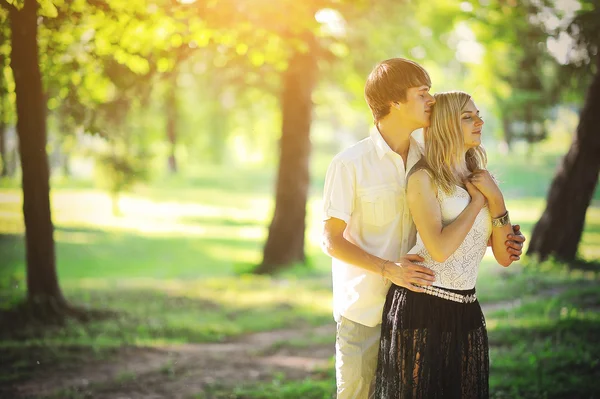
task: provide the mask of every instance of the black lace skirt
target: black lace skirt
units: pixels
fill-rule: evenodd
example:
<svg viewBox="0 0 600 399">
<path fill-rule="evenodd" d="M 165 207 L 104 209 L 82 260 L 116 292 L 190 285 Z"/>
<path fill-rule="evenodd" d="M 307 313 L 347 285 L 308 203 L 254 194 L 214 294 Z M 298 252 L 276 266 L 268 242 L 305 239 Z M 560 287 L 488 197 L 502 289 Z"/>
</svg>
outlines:
<svg viewBox="0 0 600 399">
<path fill-rule="evenodd" d="M 489 350 L 485 320 L 478 301 L 471 303 L 460 303 L 423 293 L 416 293 L 393 284 L 388 293 L 383 313 L 380 348 L 376 379 L 376 399 L 419 398 L 425 399 L 442 398 L 478 399 L 489 397 Z M 475 293 L 475 289 L 466 291 L 447 290 L 466 295 Z"/>
</svg>

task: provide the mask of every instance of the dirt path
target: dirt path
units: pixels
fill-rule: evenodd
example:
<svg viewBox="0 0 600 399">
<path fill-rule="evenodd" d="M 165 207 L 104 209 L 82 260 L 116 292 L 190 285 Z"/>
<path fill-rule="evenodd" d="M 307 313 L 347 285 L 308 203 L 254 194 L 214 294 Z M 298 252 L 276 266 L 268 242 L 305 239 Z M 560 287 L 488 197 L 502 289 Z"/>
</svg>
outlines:
<svg viewBox="0 0 600 399">
<path fill-rule="evenodd" d="M 17 393 L 19 398 L 47 397 L 69 391 L 72 396 L 99 399 L 167 398 L 171 399 L 188 398 L 201 393 L 210 394 L 214 389 L 248 383 L 272 380 L 274 376 L 283 373 L 289 379 L 303 379 L 316 370 L 326 366 L 334 351 L 333 344 L 310 346 L 285 345 L 292 340 L 312 339 L 321 336 L 333 336 L 336 327 L 332 324 L 316 328 L 296 330 L 279 330 L 247 335 L 239 339 L 224 343 L 172 345 L 158 348 L 124 348 L 114 357 L 107 361 L 92 361 L 75 369 L 48 373 L 18 386 Z"/>
<path fill-rule="evenodd" d="M 168 399 L 189 398 L 202 393 L 209 399 L 213 390 L 262 381 L 271 381 L 274 376 L 283 374 L 290 379 L 303 379 L 327 365 L 334 353 L 334 342 L 335 324 L 331 324 L 320 327 L 271 331 L 247 335 L 224 343 L 171 345 L 162 347 L 142 348 L 129 347 L 123 348 L 109 360 L 87 362 L 74 369 L 50 371 L 17 387 L 17 398 L 62 397 L 64 392 L 69 392 L 69 397 L 103 399 Z M 510 309 L 521 305 L 521 299 L 481 305 L 486 315 L 501 309 Z M 539 295 L 556 295 L 561 290 L 553 289 Z M 294 345 L 289 342 L 299 340 L 307 341 L 305 345 Z M 328 342 L 328 337 L 332 338 L 328 344 L 311 344 L 310 342 Z"/>
</svg>

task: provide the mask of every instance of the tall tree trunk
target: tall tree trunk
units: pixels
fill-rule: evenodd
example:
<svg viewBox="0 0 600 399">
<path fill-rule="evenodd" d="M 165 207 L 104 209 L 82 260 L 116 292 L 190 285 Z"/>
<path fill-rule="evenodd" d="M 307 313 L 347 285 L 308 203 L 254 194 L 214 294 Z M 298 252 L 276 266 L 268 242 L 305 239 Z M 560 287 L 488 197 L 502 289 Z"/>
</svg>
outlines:
<svg viewBox="0 0 600 399">
<path fill-rule="evenodd" d="M 8 161 L 6 145 L 6 124 L 3 119 L 4 115 L 2 110 L 0 110 L 0 162 L 1 162 L 0 166 L 1 168 L 0 177 L 8 177 Z"/>
<path fill-rule="evenodd" d="M 0 163 L 1 170 L 0 177 L 8 177 L 8 165 L 6 137 L 7 124 L 6 123 L 7 119 L 6 115 L 8 114 L 7 103 L 8 92 L 7 83 L 2 72 L 4 69 L 6 62 L 6 57 L 0 53 Z M 4 35 L 4 29 L 0 29 L 0 45 L 2 45 L 6 39 Z"/>
<path fill-rule="evenodd" d="M 177 71 L 173 70 L 167 82 L 167 92 L 165 100 L 166 120 L 167 118 L 166 129 L 170 150 L 168 161 L 169 172 L 176 173 L 178 169 L 175 152 L 177 139 L 177 116 L 178 112 L 177 101 Z"/>
<path fill-rule="evenodd" d="M 586 101 L 582 110 L 575 137 L 571 146 L 556 174 L 552 183 L 548 196 L 546 208 L 540 219 L 534 228 L 527 255 L 536 255 L 542 260 L 552 255 L 563 261 L 571 261 L 575 259 L 579 242 L 584 228 L 586 210 L 589 205 L 598 181 L 600 166 L 600 56 L 597 57 L 598 68 L 587 95 Z"/>
<path fill-rule="evenodd" d="M 282 135 L 280 141 L 280 162 L 277 181 L 275 211 L 269 230 L 268 238 L 264 248 L 262 264 L 256 269 L 256 273 L 272 273 L 294 262 L 301 262 L 305 261 L 304 246 L 306 207 L 309 185 L 310 131 L 313 105 L 311 97 L 317 78 L 318 69 L 314 36 L 310 36 L 308 42 L 310 50 L 306 53 L 296 52 L 290 59 L 288 68 L 283 77 L 282 108 Z"/>
<path fill-rule="evenodd" d="M 49 196 L 49 168 L 46 150 L 46 112 L 42 87 L 37 40 L 37 16 L 38 2 L 34 0 L 25 0 L 22 10 L 11 9 L 10 13 L 11 33 L 11 67 L 14 75 L 16 96 L 17 122 L 17 130 L 19 141 L 19 150 L 22 168 L 23 210 L 25 224 L 28 298 L 31 303 L 45 302 L 55 304 L 64 302 L 58 283 L 55 260 L 55 253 Z"/>
</svg>

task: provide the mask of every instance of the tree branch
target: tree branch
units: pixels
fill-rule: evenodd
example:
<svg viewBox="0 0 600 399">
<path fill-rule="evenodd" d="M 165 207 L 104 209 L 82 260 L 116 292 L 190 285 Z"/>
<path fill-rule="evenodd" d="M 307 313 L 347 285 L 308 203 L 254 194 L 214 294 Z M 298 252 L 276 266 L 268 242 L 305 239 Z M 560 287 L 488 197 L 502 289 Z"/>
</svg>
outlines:
<svg viewBox="0 0 600 399">
<path fill-rule="evenodd" d="M 16 12 L 18 11 L 17 7 L 12 4 L 8 3 L 8 1 L 6 0 L 0 0 L 0 7 L 4 8 L 5 9 L 9 12 Z"/>
</svg>

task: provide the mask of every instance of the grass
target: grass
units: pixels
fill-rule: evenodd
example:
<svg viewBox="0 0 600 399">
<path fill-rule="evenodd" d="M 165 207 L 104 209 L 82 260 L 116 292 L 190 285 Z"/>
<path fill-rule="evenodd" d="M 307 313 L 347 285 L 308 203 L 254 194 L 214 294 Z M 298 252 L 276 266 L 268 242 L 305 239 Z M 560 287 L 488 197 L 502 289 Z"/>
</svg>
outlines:
<svg viewBox="0 0 600 399">
<path fill-rule="evenodd" d="M 596 398 L 600 393 L 597 381 L 600 377 L 600 295 L 597 273 L 574 271 L 565 266 L 551 262 L 542 265 L 528 264 L 522 274 L 513 276 L 508 286 L 521 285 L 537 274 L 552 278 L 543 279 L 545 294 L 538 293 L 522 294 L 509 297 L 521 300 L 517 305 L 486 313 L 490 345 L 491 372 L 490 383 L 491 397 L 499 399 L 538 398 Z M 332 398 L 335 394 L 335 377 L 332 365 L 326 369 L 315 373 L 308 379 L 302 381 L 290 380 L 281 375 L 269 382 L 212 392 L 213 398 L 253 398 L 257 399 L 294 398 Z M 321 342 L 325 337 L 308 337 L 304 340 L 286 343 L 287 347 L 302 347 Z M 537 285 L 535 279 L 530 285 Z"/>
<path fill-rule="evenodd" d="M 208 169 L 191 176 L 178 176 L 138 187 L 121 198 L 122 217 L 113 217 L 109 197 L 88 184 L 59 182 L 51 193 L 59 278 L 68 301 L 92 309 L 112 309 L 117 316 L 84 324 L 74 322 L 45 330 L 13 331 L 0 341 L 0 355 L 9 361 L 0 373 L 5 384 L 33 377 L 40 367 L 37 362 L 58 368 L 83 362 L 88 357 L 107 358 L 122 346 L 156 346 L 181 343 L 217 342 L 258 331 L 331 323 L 331 302 L 330 261 L 319 249 L 322 170 L 316 171 L 308 205 L 307 252 L 310 267 L 299 265 L 276 277 L 260 277 L 243 274 L 259 262 L 272 211 L 273 173 L 261 170 L 234 170 Z M 527 260 L 505 269 L 497 265 L 488 253 L 481 268 L 477 292 L 482 303 L 506 302 L 512 306 L 487 314 L 492 350 L 492 393 L 495 398 L 528 398 L 597 397 L 599 346 L 594 337 L 600 336 L 598 274 L 593 271 L 573 271 L 549 261 L 540 265 Z M 10 308 L 25 295 L 25 271 L 21 194 L 12 182 L 0 183 L 0 308 Z M 493 165 L 506 191 L 512 219 L 521 224 L 527 236 L 541 213 L 556 157 L 537 157 L 532 160 Z M 276 375 L 271 381 L 249 385 L 208 387 L 197 397 L 248 398 L 330 398 L 335 385 L 331 366 L 302 381 L 290 380 L 284 375 Z M 596 201 L 589 209 L 579 251 L 583 259 L 600 259 L 600 208 Z M 274 348 L 308 348 L 333 342 L 333 337 L 321 336 L 272 344 Z M 123 375 L 114 384 L 121 384 L 136 376 Z M 174 373 L 170 364 L 160 369 L 163 374 Z M 74 391 L 61 397 L 84 397 Z"/>
<path fill-rule="evenodd" d="M 507 311 L 500 311 L 487 318 L 496 326 L 490 330 L 491 358 L 491 386 L 495 398 L 597 398 L 600 392 L 597 382 L 600 377 L 600 315 L 598 307 L 600 300 L 600 292 L 596 285 L 582 289 L 570 289 L 553 297 L 535 301 Z"/>
</svg>

